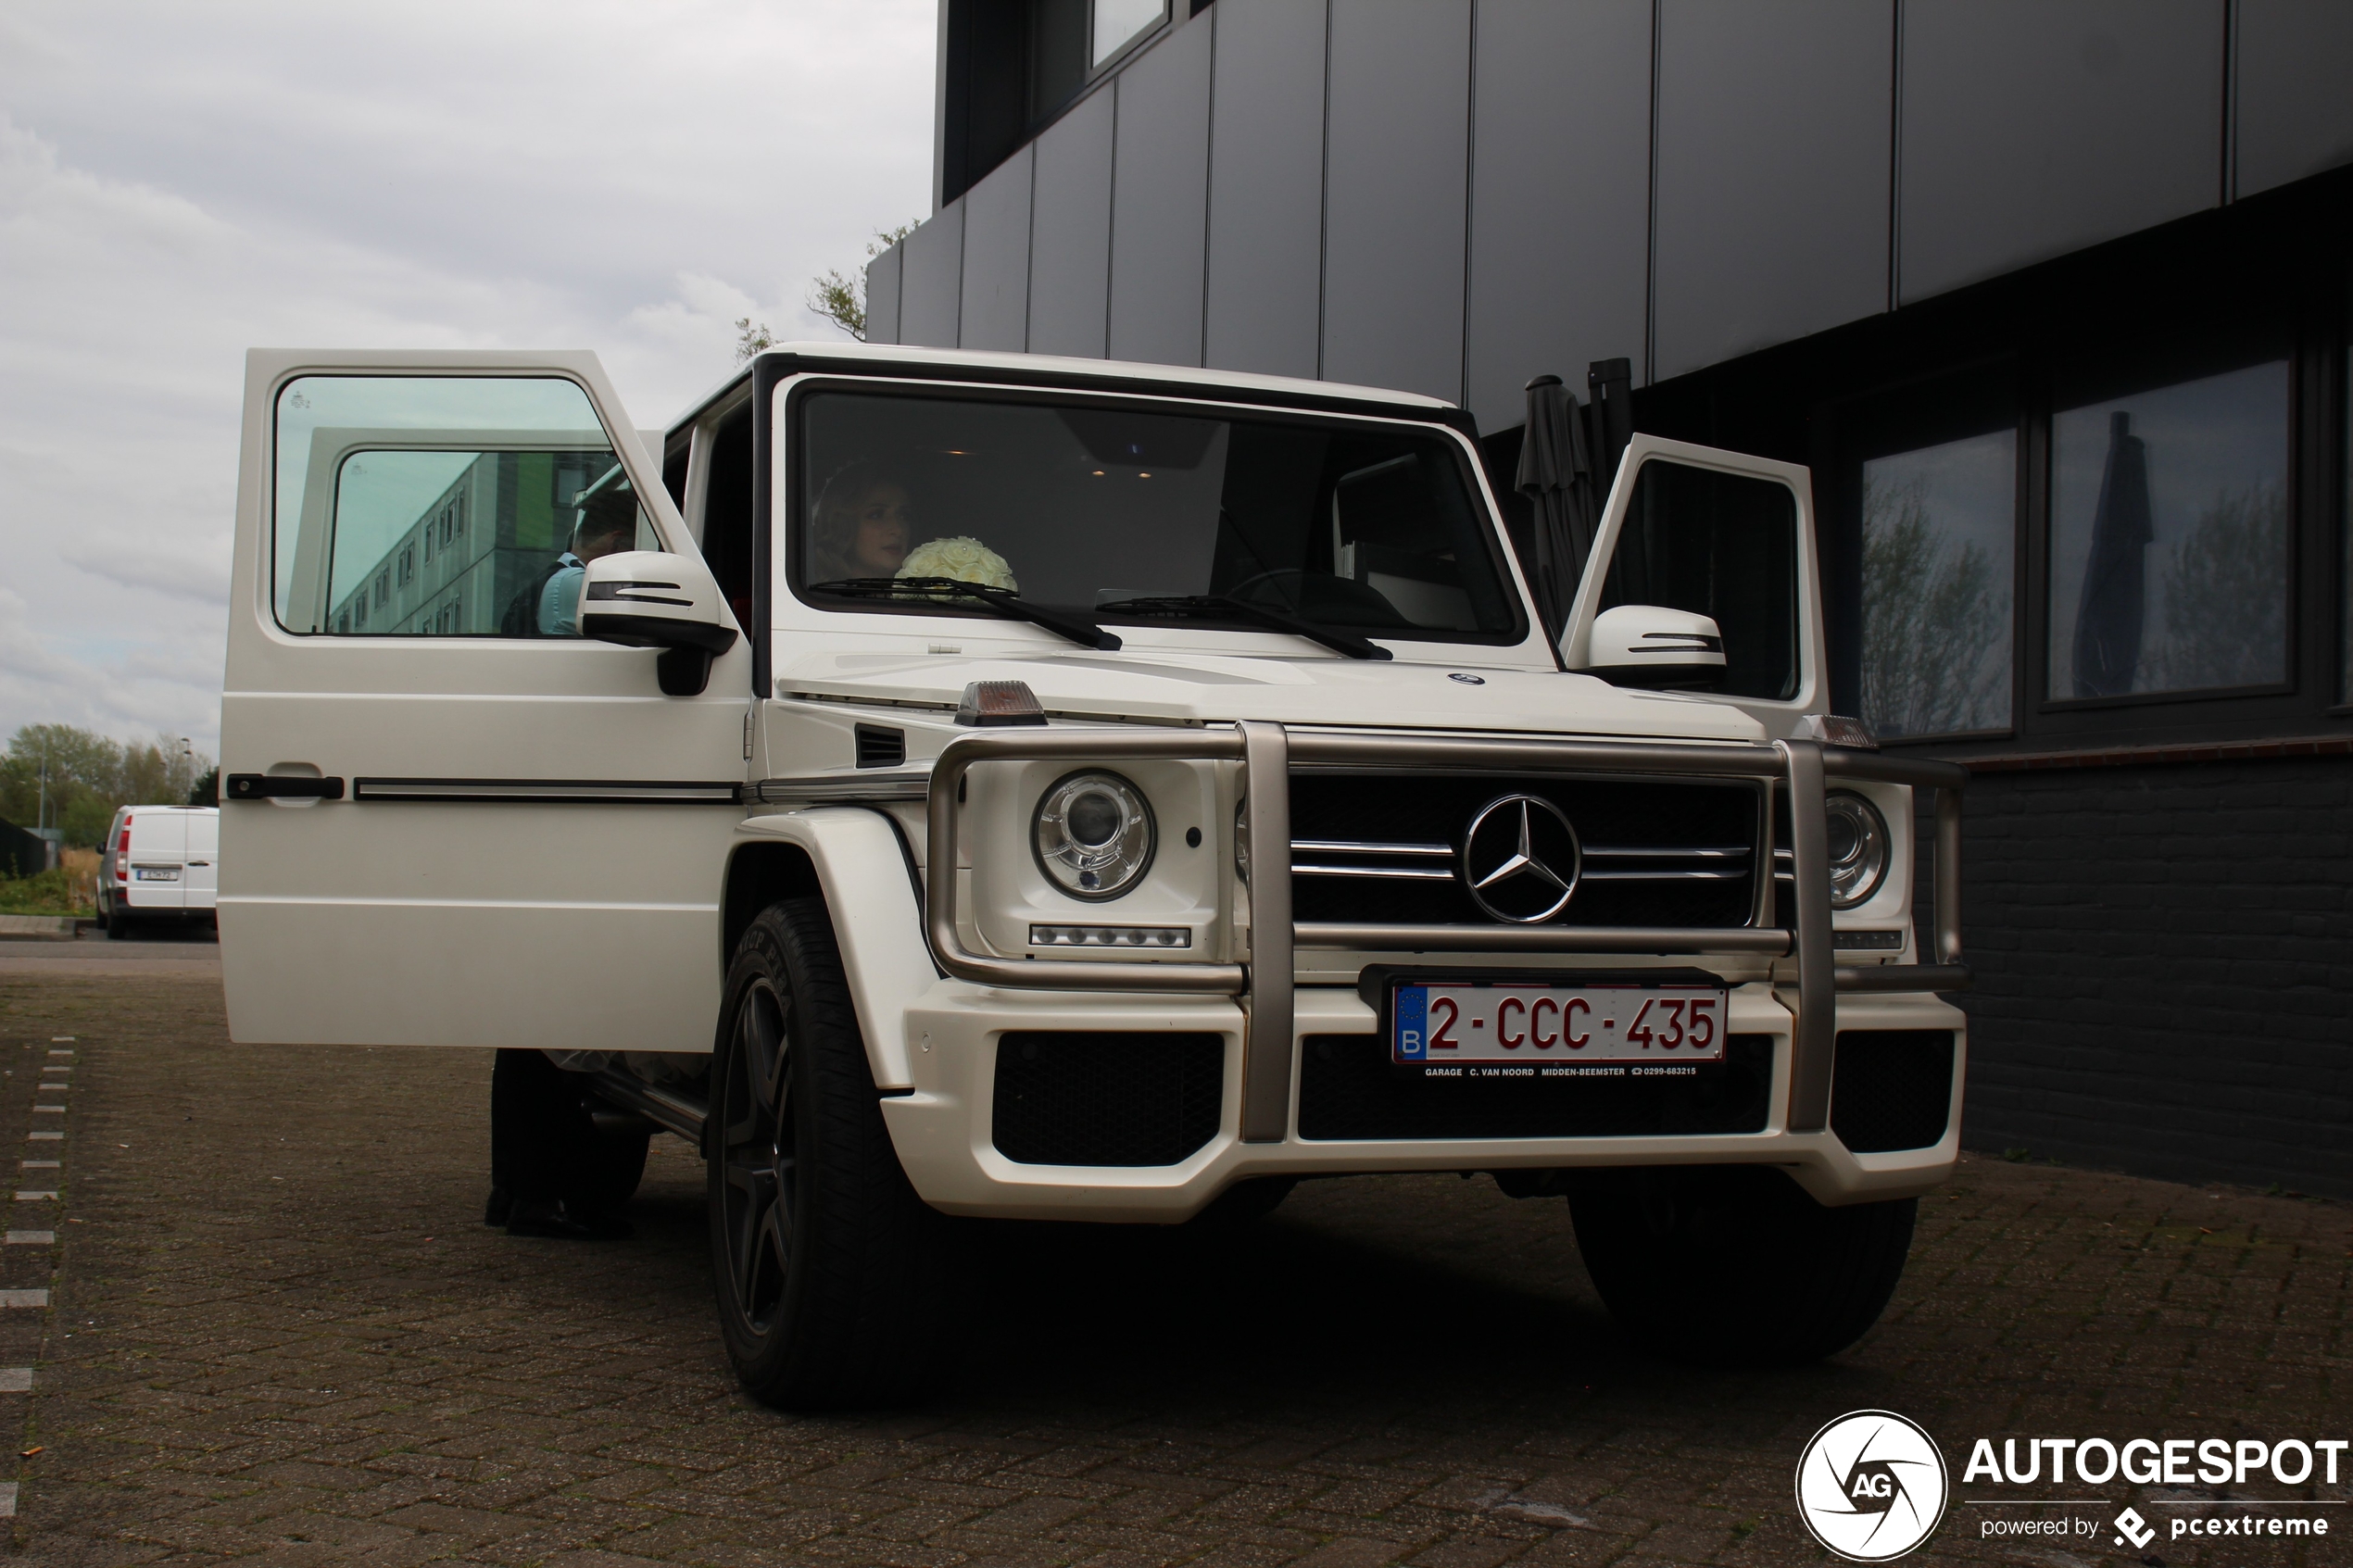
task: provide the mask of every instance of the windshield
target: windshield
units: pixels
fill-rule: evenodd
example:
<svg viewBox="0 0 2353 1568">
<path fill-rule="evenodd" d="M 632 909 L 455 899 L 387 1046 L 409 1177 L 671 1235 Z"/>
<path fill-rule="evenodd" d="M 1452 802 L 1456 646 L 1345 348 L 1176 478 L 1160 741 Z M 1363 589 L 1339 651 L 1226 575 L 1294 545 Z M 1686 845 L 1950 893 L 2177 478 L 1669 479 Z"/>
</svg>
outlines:
<svg viewBox="0 0 2353 1568">
<path fill-rule="evenodd" d="M 1174 416 L 1106 405 L 820 391 L 802 397 L 799 511 L 790 565 L 796 592 L 820 608 L 843 610 L 905 609 L 928 615 L 988 612 L 937 587 L 941 579 L 988 584 L 1036 604 L 1074 608 L 1099 623 L 1202 622 L 1265 631 L 1248 606 L 1376 636 L 1510 643 L 1525 632 L 1457 445 L 1441 436 L 1303 419 Z M 892 589 L 898 579 L 928 579 L 928 594 Z"/>
</svg>

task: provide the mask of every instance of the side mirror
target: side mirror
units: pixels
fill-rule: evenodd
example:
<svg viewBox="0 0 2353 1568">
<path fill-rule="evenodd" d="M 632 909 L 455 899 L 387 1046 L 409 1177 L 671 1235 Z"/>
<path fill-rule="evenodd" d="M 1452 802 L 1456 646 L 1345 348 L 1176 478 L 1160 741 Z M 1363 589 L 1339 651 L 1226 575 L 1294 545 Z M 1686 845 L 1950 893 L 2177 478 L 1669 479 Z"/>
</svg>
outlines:
<svg viewBox="0 0 2353 1568">
<path fill-rule="evenodd" d="M 1651 689 L 1709 689 L 1722 681 L 1727 668 L 1718 623 L 1710 616 L 1653 605 L 1627 604 L 1600 612 L 1592 624 L 1589 673 L 1616 685 Z"/>
<path fill-rule="evenodd" d="M 632 551 L 607 555 L 586 563 L 579 607 L 582 635 L 630 646 L 660 648 L 657 671 L 661 691 L 669 696 L 698 696 L 706 689 L 711 659 L 733 646 L 738 633 L 727 623 L 716 584 L 700 560 L 665 552 Z"/>
</svg>

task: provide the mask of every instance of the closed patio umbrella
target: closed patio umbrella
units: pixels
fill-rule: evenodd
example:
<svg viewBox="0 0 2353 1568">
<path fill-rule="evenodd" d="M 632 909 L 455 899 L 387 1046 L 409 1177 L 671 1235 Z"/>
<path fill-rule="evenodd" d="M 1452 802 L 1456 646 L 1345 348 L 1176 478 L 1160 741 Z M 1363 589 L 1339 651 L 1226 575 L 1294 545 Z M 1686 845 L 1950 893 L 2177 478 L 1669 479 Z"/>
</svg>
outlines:
<svg viewBox="0 0 2353 1568">
<path fill-rule="evenodd" d="M 1587 409 L 1588 448 L 1591 457 L 1589 516 L 1596 526 L 1633 431 L 1629 358 L 1623 358 L 1591 362 L 1588 372 L 1589 402 Z"/>
<path fill-rule="evenodd" d="M 2073 647 L 2073 696 L 2079 698 L 2121 696 L 2132 692 L 2144 636 L 2145 608 L 2145 549 L 2154 538 L 2144 440 L 2131 433 L 2129 412 L 2111 413 L 2109 445 L 2094 522 L 2092 542 L 2080 597 Z"/>
<path fill-rule="evenodd" d="M 1590 523 L 1575 515 L 1571 489 L 1581 468 L 1583 425 L 1574 402 L 1558 375 L 1542 375 L 1527 383 L 1527 420 L 1515 486 L 1531 498 L 1536 564 L 1536 593 L 1549 638 L 1556 641 L 1567 621 L 1576 581 L 1591 544 Z"/>
</svg>

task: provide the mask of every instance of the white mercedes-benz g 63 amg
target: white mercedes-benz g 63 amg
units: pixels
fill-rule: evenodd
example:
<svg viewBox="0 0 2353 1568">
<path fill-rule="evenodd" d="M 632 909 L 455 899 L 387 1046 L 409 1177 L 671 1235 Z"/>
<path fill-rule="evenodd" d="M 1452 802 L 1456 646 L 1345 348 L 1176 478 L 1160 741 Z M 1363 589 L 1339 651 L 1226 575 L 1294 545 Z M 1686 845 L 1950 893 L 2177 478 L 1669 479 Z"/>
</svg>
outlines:
<svg viewBox="0 0 2353 1568">
<path fill-rule="evenodd" d="M 1585 559 L 1518 563 L 1466 415 L 1423 396 L 1303 381 L 1086 360 L 833 344 L 762 352 L 648 451 L 591 354 L 255 352 L 249 355 L 223 727 L 223 946 L 232 1033 L 239 1042 L 496 1047 L 493 1219 L 592 1236 L 635 1187 L 656 1128 L 693 1140 L 708 1165 L 712 1264 L 726 1348 L 753 1395 L 797 1408 L 906 1398 L 953 1352 L 941 1298 L 973 1216 L 1168 1223 L 1269 1210 L 1299 1178 L 1384 1172 L 1487 1172 L 1512 1195 L 1566 1197 L 1588 1271 L 1629 1335 L 1668 1354 L 1720 1362 L 1790 1361 L 1847 1346 L 1880 1314 L 1904 1265 L 1917 1198 L 1954 1168 L 1964 1060 L 1957 884 L 1959 769 L 1879 755 L 1858 724 L 1829 717 L 1812 502 L 1805 469 L 1637 434 L 1623 449 Z M 1931 932 L 1915 930 L 1915 863 L 1932 865 Z"/>
</svg>

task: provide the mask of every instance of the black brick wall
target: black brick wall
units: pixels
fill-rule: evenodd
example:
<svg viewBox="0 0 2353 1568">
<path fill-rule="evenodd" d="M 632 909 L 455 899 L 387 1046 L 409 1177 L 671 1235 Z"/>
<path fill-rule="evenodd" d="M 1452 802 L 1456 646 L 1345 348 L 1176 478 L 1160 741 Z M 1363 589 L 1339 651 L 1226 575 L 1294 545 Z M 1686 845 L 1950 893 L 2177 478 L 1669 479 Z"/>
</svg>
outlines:
<svg viewBox="0 0 2353 1568">
<path fill-rule="evenodd" d="M 1977 986 L 1960 999 L 1972 1022 L 1963 1137 L 1967 1145 L 2184 1181 L 2221 1180 L 2353 1197 L 2353 759 L 2336 757 L 1978 772 L 1968 786 L 1964 859 L 1964 940 Z"/>
</svg>

